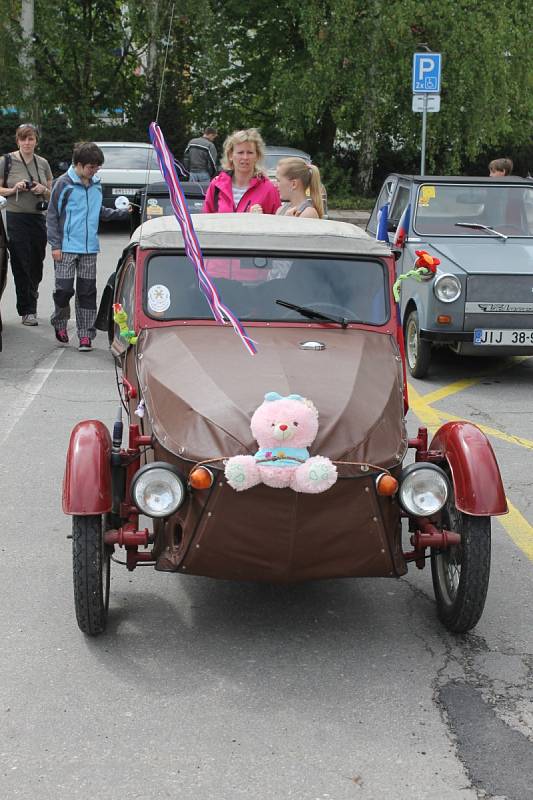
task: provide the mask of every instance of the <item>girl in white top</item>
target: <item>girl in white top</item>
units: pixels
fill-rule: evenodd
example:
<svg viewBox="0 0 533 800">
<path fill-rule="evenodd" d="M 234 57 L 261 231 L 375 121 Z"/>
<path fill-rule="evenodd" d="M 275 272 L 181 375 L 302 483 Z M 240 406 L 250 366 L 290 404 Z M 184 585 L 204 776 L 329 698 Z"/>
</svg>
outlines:
<svg viewBox="0 0 533 800">
<path fill-rule="evenodd" d="M 276 213 L 280 215 L 290 215 L 302 217 L 323 218 L 324 213 L 321 189 L 320 173 L 317 167 L 298 157 L 290 157 L 279 160 L 276 172 L 278 187 L 283 204 Z"/>
</svg>

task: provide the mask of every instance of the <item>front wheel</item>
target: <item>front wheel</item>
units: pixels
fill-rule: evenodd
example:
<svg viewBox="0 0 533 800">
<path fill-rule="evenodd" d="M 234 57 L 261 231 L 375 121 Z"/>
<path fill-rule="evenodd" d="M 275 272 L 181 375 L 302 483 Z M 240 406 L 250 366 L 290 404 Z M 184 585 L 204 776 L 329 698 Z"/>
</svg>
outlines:
<svg viewBox="0 0 533 800">
<path fill-rule="evenodd" d="M 78 626 L 83 633 L 93 636 L 100 634 L 105 630 L 108 612 L 110 581 L 110 560 L 111 550 L 104 545 L 102 515 L 91 515 L 89 516 L 73 516 L 72 523 L 74 601 Z"/>
<path fill-rule="evenodd" d="M 423 340 L 420 335 L 420 330 L 419 319 L 417 311 L 413 309 L 409 314 L 405 323 L 404 334 L 407 365 L 411 375 L 416 378 L 423 378 L 427 373 L 429 368 L 431 352 L 431 346 L 430 342 Z"/>
<path fill-rule="evenodd" d="M 474 627 L 480 619 L 484 608 L 489 581 L 491 548 L 491 519 L 485 516 L 478 517 L 465 514 L 456 508 L 453 498 L 448 501 L 443 518 L 443 528 L 461 534 L 460 544 L 441 551 L 431 550 L 431 564 L 433 585 L 436 598 L 438 618 L 451 632 L 462 633 Z"/>
</svg>

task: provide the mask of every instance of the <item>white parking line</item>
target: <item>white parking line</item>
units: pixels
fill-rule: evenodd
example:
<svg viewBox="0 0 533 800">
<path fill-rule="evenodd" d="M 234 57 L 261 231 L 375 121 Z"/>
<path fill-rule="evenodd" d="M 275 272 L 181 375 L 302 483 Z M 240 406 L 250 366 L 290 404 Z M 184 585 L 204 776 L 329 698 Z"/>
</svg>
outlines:
<svg viewBox="0 0 533 800">
<path fill-rule="evenodd" d="M 7 409 L 7 418 L 0 433 L 0 447 L 7 440 L 15 426 L 37 396 L 61 356 L 65 351 L 61 349 L 57 349 L 49 355 L 44 358 L 40 367 L 32 370 L 28 377 L 23 383 L 18 386 L 19 391 L 16 402 L 13 402 Z"/>
</svg>

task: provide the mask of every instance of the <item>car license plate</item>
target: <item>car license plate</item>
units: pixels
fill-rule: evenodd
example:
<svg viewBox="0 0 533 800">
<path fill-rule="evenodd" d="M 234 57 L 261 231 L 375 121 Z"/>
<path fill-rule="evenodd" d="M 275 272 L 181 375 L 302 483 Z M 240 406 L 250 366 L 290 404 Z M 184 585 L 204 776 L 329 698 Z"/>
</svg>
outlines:
<svg viewBox="0 0 533 800">
<path fill-rule="evenodd" d="M 474 345 L 505 345 L 510 346 L 514 345 L 519 346 L 533 345 L 533 330 L 527 329 L 474 329 Z"/>
<path fill-rule="evenodd" d="M 112 188 L 111 192 L 113 196 L 114 195 L 135 195 L 135 194 L 137 190 L 134 186 L 129 188 Z"/>
</svg>

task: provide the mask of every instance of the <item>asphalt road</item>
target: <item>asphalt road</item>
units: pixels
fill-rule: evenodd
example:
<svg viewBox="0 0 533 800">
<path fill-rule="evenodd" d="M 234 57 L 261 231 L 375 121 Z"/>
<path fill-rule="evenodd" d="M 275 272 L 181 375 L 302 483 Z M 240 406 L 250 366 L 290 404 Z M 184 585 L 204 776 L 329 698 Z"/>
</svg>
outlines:
<svg viewBox="0 0 533 800">
<path fill-rule="evenodd" d="M 0 552 L 0 799 L 5 800 L 162 800 L 167 797 L 182 800 L 389 800 L 471 800 L 489 797 L 529 800 L 533 797 L 533 630 L 530 619 L 533 596 L 533 511 L 530 504 L 533 431 L 531 396 L 533 360 L 473 361 L 440 354 L 428 380 L 412 382 L 409 425 L 412 435 L 420 422 L 432 427 L 453 416 L 474 420 L 489 431 L 503 474 L 513 513 L 493 523 L 493 568 L 485 613 L 472 635 L 450 636 L 436 620 L 429 570 L 412 569 L 400 580 L 323 581 L 295 587 L 244 585 L 139 569 L 131 574 L 118 566 L 113 569 L 109 631 L 99 639 L 86 639 L 77 628 L 73 611 L 69 521 L 61 512 L 61 483 L 69 431 L 80 418 L 98 418 L 111 425 L 118 405 L 113 364 L 102 334 L 92 354 L 57 346 L 50 326 L 52 265 L 48 259 L 40 300 L 38 329 L 23 327 L 16 315 L 11 281 L 3 300 L 4 351 L 0 356 Z M 124 229 L 103 233 L 99 272 L 100 290 L 128 238 Z"/>
</svg>

